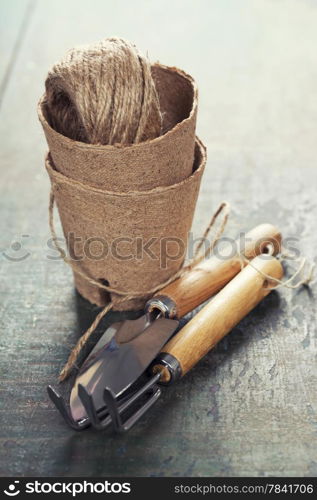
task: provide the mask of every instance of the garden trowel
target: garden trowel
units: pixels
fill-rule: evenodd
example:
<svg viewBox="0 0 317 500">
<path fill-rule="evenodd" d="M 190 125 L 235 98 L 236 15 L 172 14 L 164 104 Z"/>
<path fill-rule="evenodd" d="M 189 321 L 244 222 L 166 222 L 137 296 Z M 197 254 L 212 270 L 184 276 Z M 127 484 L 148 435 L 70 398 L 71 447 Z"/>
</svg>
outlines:
<svg viewBox="0 0 317 500">
<path fill-rule="evenodd" d="M 70 426 L 79 431 L 89 425 L 99 428 L 103 428 L 115 420 L 120 428 L 127 431 L 159 397 L 161 391 L 155 384 L 161 375 L 157 374 L 151 379 L 140 385 L 140 378 L 176 330 L 179 324 L 178 319 L 185 315 L 207 300 L 224 287 L 246 264 L 249 260 L 260 254 L 274 255 L 280 251 L 281 235 L 275 227 L 269 224 L 261 224 L 229 245 L 224 249 L 196 266 L 162 290 L 146 303 L 144 315 L 136 320 L 127 320 L 115 323 L 106 330 L 81 367 L 70 395 L 69 410 L 62 397 L 49 385 L 48 392 L 50 397 Z M 126 419 L 124 424 L 119 425 L 120 415 L 133 409 L 134 402 L 138 402 L 139 408 Z M 140 406 L 139 401 L 145 397 L 145 403 Z"/>
</svg>

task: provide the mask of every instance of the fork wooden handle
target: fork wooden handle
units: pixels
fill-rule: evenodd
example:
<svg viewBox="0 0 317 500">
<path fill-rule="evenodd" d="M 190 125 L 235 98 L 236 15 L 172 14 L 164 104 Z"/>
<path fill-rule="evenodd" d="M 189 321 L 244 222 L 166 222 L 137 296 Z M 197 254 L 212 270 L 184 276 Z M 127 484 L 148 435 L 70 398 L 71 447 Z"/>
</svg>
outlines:
<svg viewBox="0 0 317 500">
<path fill-rule="evenodd" d="M 270 224 L 261 224 L 237 240 L 227 244 L 227 249 L 223 249 L 220 255 L 215 255 L 199 264 L 169 285 L 147 302 L 146 311 L 159 310 L 167 317 L 176 317 L 180 318 L 189 312 L 212 296 L 225 286 L 241 269 L 247 262 L 242 260 L 240 253 L 248 259 L 252 258 L 262 253 L 269 253 L 273 255 L 277 254 L 280 250 L 281 246 L 281 234 L 277 228 Z"/>
<path fill-rule="evenodd" d="M 153 374 L 161 370 L 161 382 L 168 384 L 186 373 L 210 350 L 245 316 L 267 295 L 276 284 L 274 280 L 268 279 L 265 275 L 279 279 L 283 276 L 283 269 L 281 263 L 273 257 L 261 255 L 255 258 L 229 283 L 166 344 L 154 363 L 152 368 Z"/>
</svg>

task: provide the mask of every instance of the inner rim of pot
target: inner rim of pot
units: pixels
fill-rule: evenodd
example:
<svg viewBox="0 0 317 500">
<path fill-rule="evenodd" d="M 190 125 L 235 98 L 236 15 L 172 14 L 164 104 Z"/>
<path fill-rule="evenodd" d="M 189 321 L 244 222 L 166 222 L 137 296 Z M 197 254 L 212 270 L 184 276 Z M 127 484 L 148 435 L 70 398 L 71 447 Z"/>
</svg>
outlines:
<svg viewBox="0 0 317 500">
<path fill-rule="evenodd" d="M 151 69 L 152 75 L 158 95 L 163 120 L 162 135 L 163 135 L 190 116 L 194 106 L 195 90 L 193 81 L 183 73 L 177 70 L 159 65 L 153 65 Z"/>
</svg>

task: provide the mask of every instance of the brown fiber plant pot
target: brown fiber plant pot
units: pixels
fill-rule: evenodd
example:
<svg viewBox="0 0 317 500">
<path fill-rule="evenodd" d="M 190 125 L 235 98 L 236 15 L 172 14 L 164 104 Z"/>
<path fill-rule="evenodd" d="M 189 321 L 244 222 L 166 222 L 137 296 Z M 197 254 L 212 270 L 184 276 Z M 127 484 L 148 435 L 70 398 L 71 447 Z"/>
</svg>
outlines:
<svg viewBox="0 0 317 500">
<path fill-rule="evenodd" d="M 74 272 L 76 289 L 92 303 L 103 306 L 111 299 L 116 310 L 140 309 L 149 295 L 144 292 L 162 283 L 176 272 L 183 263 L 206 157 L 205 148 L 195 136 L 197 108 L 197 88 L 192 78 L 176 68 L 169 68 L 157 64 L 151 67 L 159 97 L 161 111 L 163 115 L 163 135 L 151 140 L 128 146 L 93 145 L 75 141 L 56 132 L 49 124 L 44 95 L 40 101 L 38 111 L 50 150 L 46 162 L 64 233 L 71 256 L 77 256 L 76 266 L 91 278 L 126 292 L 144 291 L 142 298 L 118 302 L 119 296 L 114 293 L 110 295 Z"/>
</svg>

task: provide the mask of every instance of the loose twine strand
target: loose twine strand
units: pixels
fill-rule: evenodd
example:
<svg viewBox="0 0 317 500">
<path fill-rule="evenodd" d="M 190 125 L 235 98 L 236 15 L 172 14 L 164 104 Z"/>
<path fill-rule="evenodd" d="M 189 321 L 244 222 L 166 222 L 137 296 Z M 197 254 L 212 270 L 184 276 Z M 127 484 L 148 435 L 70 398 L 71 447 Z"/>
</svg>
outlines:
<svg viewBox="0 0 317 500">
<path fill-rule="evenodd" d="M 78 274 L 93 285 L 105 290 L 109 293 L 113 293 L 120 296 L 116 301 L 117 304 L 121 302 L 148 295 L 152 295 L 165 287 L 191 270 L 210 255 L 222 235 L 227 224 L 230 213 L 230 206 L 228 202 L 223 201 L 212 216 L 210 221 L 205 230 L 203 235 L 195 249 L 193 257 L 188 264 L 184 265 L 174 274 L 167 280 L 151 289 L 144 291 L 125 291 L 105 285 L 95 280 L 81 270 L 75 262 L 68 257 L 65 250 L 59 245 L 54 223 L 54 208 L 55 200 L 53 188 L 50 193 L 49 212 L 49 225 L 53 242 L 62 259 L 71 267 L 74 272 Z M 113 302 L 109 302 L 98 314 L 92 324 L 80 338 L 71 352 L 68 359 L 59 376 L 59 381 L 61 382 L 67 379 L 75 365 L 80 352 L 102 319 L 113 307 Z M 314 266 L 312 265 L 307 276 L 295 284 L 293 282 L 303 269 L 306 262 L 306 257 L 302 258 L 298 268 L 289 279 L 283 281 L 277 278 L 271 276 L 256 268 L 245 255 L 239 252 L 238 257 L 241 263 L 241 269 L 247 264 L 254 268 L 270 282 L 274 282 L 277 284 L 271 289 L 276 289 L 281 287 L 295 289 L 308 284 L 312 279 Z M 213 237 L 204 252 L 201 253 L 202 246 L 222 213 L 222 218 L 216 229 Z M 284 250 L 279 260 L 285 260 L 286 253 Z"/>
<path fill-rule="evenodd" d="M 273 290 L 276 290 L 280 288 L 297 289 L 302 286 L 308 285 L 312 280 L 314 274 L 315 264 L 310 264 L 310 268 L 306 275 L 300 280 L 294 284 L 292 283 L 295 279 L 301 272 L 304 268 L 308 258 L 304 257 L 300 259 L 295 259 L 295 261 L 300 260 L 300 264 L 296 271 L 291 275 L 289 279 L 285 280 L 281 280 L 275 277 L 269 275 L 254 266 L 251 261 L 242 254 L 239 254 L 239 258 L 242 259 L 242 262 L 247 264 L 258 272 L 270 282 L 272 281 L 276 282 L 276 285 L 272 287 L 267 286 L 266 288 Z M 282 248 L 282 253 L 279 259 L 282 262 L 288 259 L 284 257 L 285 253 L 285 249 Z M 245 266 L 241 263 L 241 269 Z"/>
</svg>

